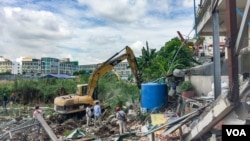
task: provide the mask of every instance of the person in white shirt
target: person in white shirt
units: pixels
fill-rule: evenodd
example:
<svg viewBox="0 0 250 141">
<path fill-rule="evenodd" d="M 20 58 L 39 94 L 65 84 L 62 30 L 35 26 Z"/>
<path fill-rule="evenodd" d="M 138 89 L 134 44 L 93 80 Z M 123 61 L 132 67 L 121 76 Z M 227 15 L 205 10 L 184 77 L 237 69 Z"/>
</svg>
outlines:
<svg viewBox="0 0 250 141">
<path fill-rule="evenodd" d="M 99 102 L 96 102 L 95 106 L 94 107 L 94 118 L 95 120 L 94 125 L 96 128 L 97 123 L 99 126 L 101 122 L 101 116 L 102 112 L 101 114 L 101 108 L 99 104 Z"/>
<path fill-rule="evenodd" d="M 89 126 L 91 121 L 92 112 L 90 107 L 92 106 L 88 105 L 86 109 L 86 114 L 87 126 Z"/>
<path fill-rule="evenodd" d="M 126 114 L 120 107 L 116 107 L 116 118 L 118 119 L 119 129 L 120 135 L 126 132 Z"/>
</svg>

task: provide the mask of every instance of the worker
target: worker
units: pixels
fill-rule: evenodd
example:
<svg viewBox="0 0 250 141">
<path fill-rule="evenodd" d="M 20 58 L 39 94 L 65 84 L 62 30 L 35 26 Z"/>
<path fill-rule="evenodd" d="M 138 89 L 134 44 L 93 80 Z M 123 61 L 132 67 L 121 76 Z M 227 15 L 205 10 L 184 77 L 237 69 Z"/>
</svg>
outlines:
<svg viewBox="0 0 250 141">
<path fill-rule="evenodd" d="M 16 98 L 14 93 L 13 91 L 10 97 L 10 107 L 12 107 L 15 102 Z"/>
<path fill-rule="evenodd" d="M 119 129 L 120 135 L 126 132 L 126 114 L 120 107 L 116 107 L 116 117 L 118 121 L 119 127 Z"/>
<path fill-rule="evenodd" d="M 3 97 L 3 109 L 6 110 L 7 108 L 8 98 L 6 94 L 4 92 Z"/>
<path fill-rule="evenodd" d="M 102 112 L 101 114 L 101 108 L 98 101 L 97 103 L 96 101 L 94 108 L 94 118 L 95 120 L 94 125 L 96 128 L 97 124 L 100 125 L 101 120 L 101 116 Z"/>
<path fill-rule="evenodd" d="M 36 108 L 35 109 L 33 113 L 33 119 L 37 120 L 37 115 L 40 114 L 42 115 L 43 113 L 41 109 L 40 109 L 38 105 L 34 107 Z M 39 121 L 38 122 L 37 129 L 38 135 L 40 132 L 41 125 Z"/>
<path fill-rule="evenodd" d="M 91 109 L 90 106 L 91 108 L 90 103 L 88 106 L 87 104 L 86 113 L 87 126 L 89 126 L 91 121 L 92 113 Z"/>
</svg>

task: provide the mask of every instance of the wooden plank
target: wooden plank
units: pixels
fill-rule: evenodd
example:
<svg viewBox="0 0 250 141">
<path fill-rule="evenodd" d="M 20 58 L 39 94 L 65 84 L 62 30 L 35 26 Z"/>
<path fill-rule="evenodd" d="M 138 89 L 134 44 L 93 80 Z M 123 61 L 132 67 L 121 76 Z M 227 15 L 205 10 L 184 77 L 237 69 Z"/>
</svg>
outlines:
<svg viewBox="0 0 250 141">
<path fill-rule="evenodd" d="M 37 114 L 36 116 L 38 120 L 44 128 L 47 133 L 52 140 L 55 141 L 59 141 L 57 137 L 56 136 L 53 131 L 44 119 L 41 114 Z"/>
<path fill-rule="evenodd" d="M 183 132 L 182 133 L 182 129 L 183 128 L 179 127 L 180 136 L 180 140 L 182 140 Z"/>
<path fill-rule="evenodd" d="M 180 122 L 193 115 L 194 114 L 198 113 L 202 110 L 206 108 L 208 105 L 206 105 L 202 107 L 197 109 L 197 110 L 194 111 L 179 118 L 169 123 L 167 123 L 156 128 L 152 130 L 147 132 L 148 133 L 144 133 L 140 136 L 145 136 L 157 131 L 162 129 L 165 128 L 169 127 L 169 126 L 173 127 L 172 126 Z"/>
<path fill-rule="evenodd" d="M 172 133 L 178 129 L 181 129 L 181 126 L 185 124 L 191 120 L 193 118 L 199 115 L 199 113 L 194 113 L 194 114 L 185 119 L 177 124 L 173 126 L 168 129 L 163 133 L 161 134 L 164 136 L 166 136 Z"/>
</svg>

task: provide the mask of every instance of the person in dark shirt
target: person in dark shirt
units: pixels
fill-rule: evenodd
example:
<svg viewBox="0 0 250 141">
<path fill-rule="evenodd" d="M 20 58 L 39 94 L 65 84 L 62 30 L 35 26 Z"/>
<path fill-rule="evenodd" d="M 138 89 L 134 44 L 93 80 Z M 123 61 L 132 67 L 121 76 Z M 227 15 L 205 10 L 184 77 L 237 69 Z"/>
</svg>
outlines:
<svg viewBox="0 0 250 141">
<path fill-rule="evenodd" d="M 4 92 L 3 97 L 3 109 L 6 109 L 7 107 L 8 98 L 6 94 Z"/>
</svg>

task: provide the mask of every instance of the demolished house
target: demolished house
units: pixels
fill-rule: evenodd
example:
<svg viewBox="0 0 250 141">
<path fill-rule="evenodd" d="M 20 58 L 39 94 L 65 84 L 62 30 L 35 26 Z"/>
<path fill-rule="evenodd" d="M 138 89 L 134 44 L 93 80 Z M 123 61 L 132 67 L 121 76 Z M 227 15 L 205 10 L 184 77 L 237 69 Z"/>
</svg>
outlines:
<svg viewBox="0 0 250 141">
<path fill-rule="evenodd" d="M 249 90 L 250 90 L 249 73 L 250 69 L 247 61 L 250 59 L 249 50 L 249 41 L 244 39 L 249 38 L 249 13 L 250 1 L 244 0 L 239 1 L 233 0 L 216 0 L 212 1 L 208 0 L 200 1 L 196 15 L 195 28 L 197 35 L 202 36 L 208 35 L 213 36 L 213 54 L 212 61 L 196 67 L 184 70 L 177 70 L 173 75 L 165 77 L 175 77 L 182 80 L 191 82 L 196 88 L 196 95 L 188 97 L 181 96 L 181 100 L 171 103 L 171 97 L 178 95 L 179 91 L 173 92 L 167 90 L 166 84 L 150 83 L 143 85 L 149 91 L 142 91 L 142 101 L 141 105 L 134 104 L 128 113 L 128 132 L 122 135 L 119 135 L 114 115 L 106 118 L 103 122 L 103 126 L 97 128 L 82 126 L 84 123 L 77 125 L 75 121 L 69 121 L 63 123 L 53 124 L 55 120 L 51 117 L 43 118 L 42 116 L 38 118 L 43 127 L 44 136 L 43 140 L 50 140 L 54 141 L 65 140 L 85 141 L 88 140 L 129 140 L 152 141 L 183 140 L 183 141 L 198 140 L 206 140 L 214 138 L 221 139 L 223 125 L 245 125 L 249 123 L 249 109 L 250 101 Z M 34 126 L 38 124 L 31 119 L 26 119 L 21 121 L 13 120 L 2 121 L 0 127 L 1 131 L 0 136 L 0 140 L 19 140 L 28 136 L 29 134 L 34 132 Z M 226 41 L 225 56 L 221 57 L 219 36 L 226 36 Z M 62 130 L 66 128 L 73 130 L 67 137 L 62 137 Z M 138 116 L 143 113 L 149 113 L 146 119 L 142 122 L 138 120 Z M 150 96 L 150 93 L 159 93 L 159 97 Z M 164 111 L 157 109 L 163 105 L 166 107 Z M 152 100 L 148 104 L 148 96 Z M 35 137 L 34 140 L 42 140 Z M 167 92 L 169 98 L 165 97 Z"/>
</svg>

